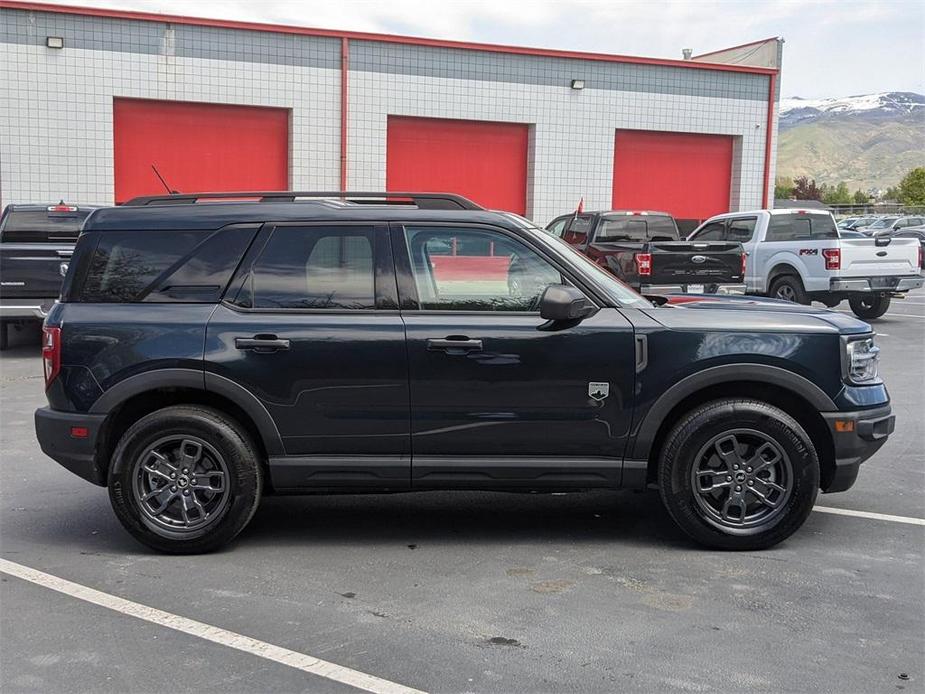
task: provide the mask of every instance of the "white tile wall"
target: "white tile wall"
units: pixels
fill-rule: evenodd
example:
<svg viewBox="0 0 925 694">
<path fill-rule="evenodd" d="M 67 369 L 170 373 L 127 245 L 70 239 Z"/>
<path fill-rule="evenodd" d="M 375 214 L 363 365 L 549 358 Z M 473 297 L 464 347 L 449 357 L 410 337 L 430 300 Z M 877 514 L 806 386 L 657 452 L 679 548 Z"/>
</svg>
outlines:
<svg viewBox="0 0 925 694">
<path fill-rule="evenodd" d="M 338 189 L 340 176 L 340 73 L 333 69 L 70 48 L 55 51 L 36 45 L 0 44 L 0 203 L 65 200 L 89 204 L 113 203 L 113 158 L 112 101 L 115 96 L 284 107 L 291 108 L 291 186 L 295 189 Z M 505 121 L 531 124 L 528 176 L 528 215 L 542 223 L 574 207 L 583 195 L 587 209 L 610 206 L 615 129 L 623 128 L 735 135 L 731 210 L 760 207 L 762 199 L 766 102 L 754 100 L 591 89 L 576 91 L 566 87 L 353 71 L 349 77 L 348 188 L 376 190 L 385 188 L 387 115 L 399 115 Z"/>
<path fill-rule="evenodd" d="M 291 109 L 290 185 L 297 189 L 337 189 L 339 185 L 340 149 L 340 75 L 338 70 L 260 63 L 250 63 L 67 48 L 56 52 L 40 46 L 0 43 L 0 203 L 43 202 L 63 199 L 84 204 L 113 204 L 113 97 L 126 97 L 283 107 Z"/>
<path fill-rule="evenodd" d="M 563 87 L 362 72 L 349 75 L 350 118 L 348 144 L 348 186 L 355 189 L 385 189 L 387 115 L 400 115 L 513 122 L 532 124 L 527 215 L 541 223 L 574 208 L 583 195 L 586 209 L 607 208 L 611 203 L 614 138 L 616 129 L 640 129 L 733 135 L 736 139 L 731 202 L 732 210 L 759 207 L 762 201 L 766 104 L 762 101 L 589 89 L 579 91 Z"/>
</svg>

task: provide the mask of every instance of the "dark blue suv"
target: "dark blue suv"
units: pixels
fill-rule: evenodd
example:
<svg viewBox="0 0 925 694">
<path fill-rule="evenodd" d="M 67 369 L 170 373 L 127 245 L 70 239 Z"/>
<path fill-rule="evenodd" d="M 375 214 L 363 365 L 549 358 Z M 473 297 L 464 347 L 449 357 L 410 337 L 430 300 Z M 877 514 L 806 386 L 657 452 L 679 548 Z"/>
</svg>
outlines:
<svg viewBox="0 0 925 694">
<path fill-rule="evenodd" d="M 810 512 L 819 491 L 844 491 L 894 428 L 887 391 L 877 374 L 878 351 L 869 325 L 844 314 L 763 299 L 722 297 L 644 298 L 565 244 L 517 215 L 488 211 L 454 195 L 402 193 L 234 193 L 146 197 L 90 214 L 77 244 L 60 298 L 45 322 L 43 357 L 49 406 L 36 411 L 36 431 L 43 451 L 82 478 L 107 488 L 119 520 L 141 543 L 168 552 L 204 552 L 229 542 L 249 523 L 263 494 L 479 489 L 527 492 L 658 487 L 668 512 L 685 532 L 704 545 L 726 549 L 767 548 L 794 533 Z"/>
</svg>

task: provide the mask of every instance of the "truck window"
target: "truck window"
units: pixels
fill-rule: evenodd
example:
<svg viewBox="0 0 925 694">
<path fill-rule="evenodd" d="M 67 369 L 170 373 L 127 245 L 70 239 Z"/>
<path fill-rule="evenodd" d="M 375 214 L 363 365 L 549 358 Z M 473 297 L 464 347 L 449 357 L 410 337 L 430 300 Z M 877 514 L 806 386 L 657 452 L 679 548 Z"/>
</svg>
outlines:
<svg viewBox="0 0 925 694">
<path fill-rule="evenodd" d="M 785 242 L 799 240 L 809 240 L 811 237 L 811 231 L 810 220 L 805 216 L 788 215 L 777 215 L 771 216 L 765 240 L 767 242 Z"/>
<path fill-rule="evenodd" d="M 831 215 L 826 215 L 816 214 L 814 215 L 807 215 L 810 221 L 811 229 L 811 235 L 813 240 L 838 239 L 838 233 L 837 228 Z"/>
<path fill-rule="evenodd" d="M 754 232 L 757 221 L 756 217 L 742 218 L 730 220 L 724 240 L 742 243 L 745 243 L 751 240 Z"/>
<path fill-rule="evenodd" d="M 590 231 L 591 223 L 591 215 L 578 215 L 571 220 L 562 236 L 563 240 L 572 245 L 582 245 L 587 242 L 587 238 Z"/>
<path fill-rule="evenodd" d="M 76 210 L 65 212 L 56 212 L 50 209 L 39 209 L 23 210 L 9 209 L 3 218 L 2 231 L 0 235 L 3 242 L 20 243 L 53 243 L 57 242 L 72 243 L 77 239 L 83 222 L 92 210 Z"/>
<path fill-rule="evenodd" d="M 628 241 L 633 242 L 660 241 L 675 241 L 679 239 L 676 225 L 671 217 L 650 215 L 619 215 L 621 216 L 603 217 L 595 237 L 595 241 L 606 242 Z"/>
<path fill-rule="evenodd" d="M 721 221 L 708 223 L 695 235 L 694 239 L 700 241 L 719 241 L 724 239 L 725 233 L 725 222 Z"/>
</svg>

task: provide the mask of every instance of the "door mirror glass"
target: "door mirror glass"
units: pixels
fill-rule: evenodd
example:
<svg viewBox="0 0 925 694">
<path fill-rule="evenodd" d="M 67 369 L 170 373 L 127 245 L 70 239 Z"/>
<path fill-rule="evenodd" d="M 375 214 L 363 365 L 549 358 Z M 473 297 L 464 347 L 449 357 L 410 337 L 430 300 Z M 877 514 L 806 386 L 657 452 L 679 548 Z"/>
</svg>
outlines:
<svg viewBox="0 0 925 694">
<path fill-rule="evenodd" d="M 577 288 L 561 284 L 551 284 L 544 290 L 540 303 L 540 314 L 543 319 L 553 321 L 580 321 L 595 313 L 597 309 Z"/>
</svg>

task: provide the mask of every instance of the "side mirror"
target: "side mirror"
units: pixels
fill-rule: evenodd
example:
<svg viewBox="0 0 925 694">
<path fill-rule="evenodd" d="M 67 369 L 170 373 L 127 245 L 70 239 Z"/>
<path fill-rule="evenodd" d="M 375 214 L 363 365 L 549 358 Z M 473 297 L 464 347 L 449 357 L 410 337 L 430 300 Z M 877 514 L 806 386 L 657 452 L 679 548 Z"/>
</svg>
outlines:
<svg viewBox="0 0 925 694">
<path fill-rule="evenodd" d="M 553 284 L 546 287 L 540 301 L 540 314 L 543 319 L 556 322 L 564 321 L 568 322 L 575 321 L 580 321 L 594 314 L 597 310 L 596 306 L 584 296 L 582 292 L 571 286 L 559 284 Z"/>
</svg>

